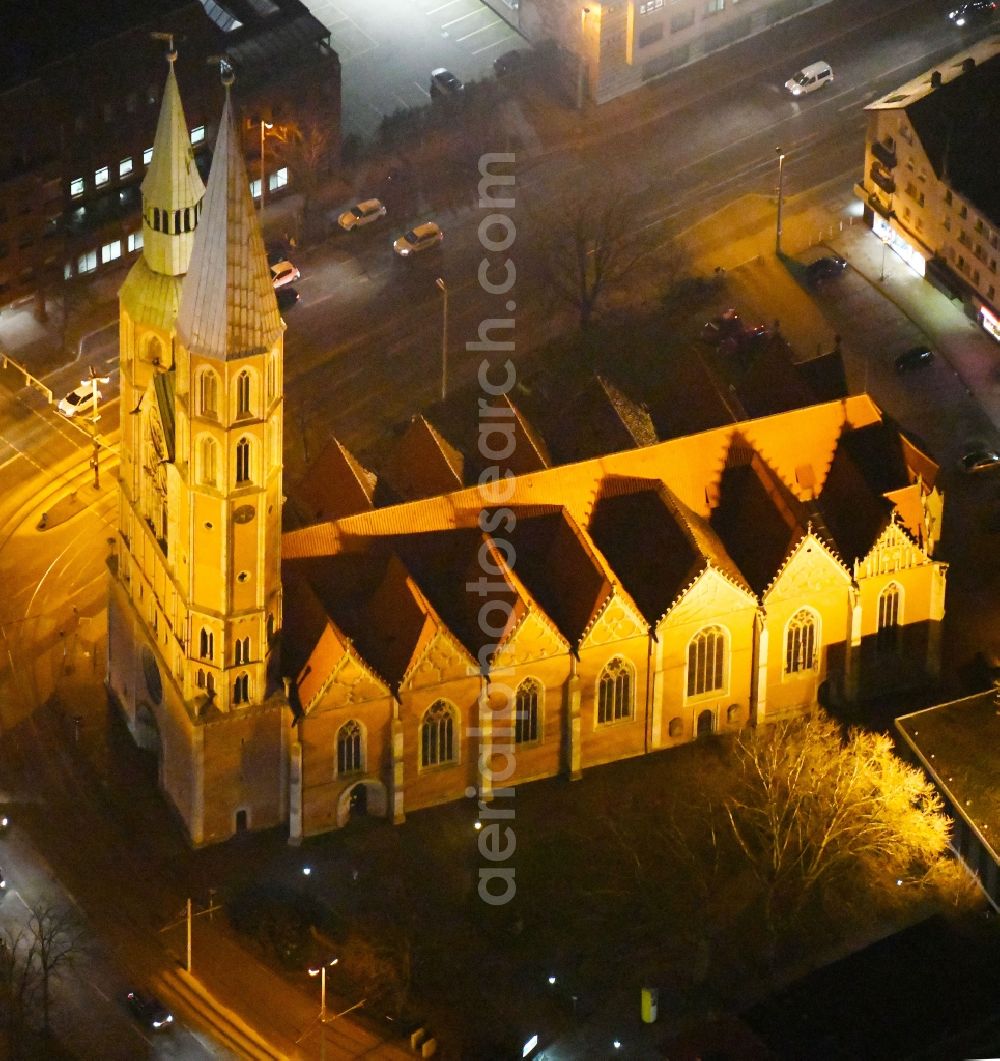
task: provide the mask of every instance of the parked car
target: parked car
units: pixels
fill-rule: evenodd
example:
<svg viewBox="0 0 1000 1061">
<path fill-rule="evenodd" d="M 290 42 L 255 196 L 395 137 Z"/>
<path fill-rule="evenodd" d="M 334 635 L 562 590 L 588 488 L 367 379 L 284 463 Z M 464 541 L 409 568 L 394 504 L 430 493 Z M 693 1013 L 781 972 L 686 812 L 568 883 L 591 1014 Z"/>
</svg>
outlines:
<svg viewBox="0 0 1000 1061">
<path fill-rule="evenodd" d="M 701 337 L 703 341 L 712 345 L 718 345 L 725 339 L 741 335 L 744 329 L 744 325 L 735 308 L 729 308 L 720 315 L 711 319 L 702 326 Z"/>
<path fill-rule="evenodd" d="M 373 198 L 359 203 L 340 215 L 338 219 L 339 226 L 347 232 L 385 216 L 386 208 L 379 199 Z"/>
<path fill-rule="evenodd" d="M 832 68 L 825 62 L 815 62 L 808 65 L 791 77 L 785 84 L 785 88 L 795 96 L 813 92 L 832 82 L 833 78 Z"/>
<path fill-rule="evenodd" d="M 497 77 L 503 77 L 516 72 L 522 67 L 524 59 L 524 53 L 520 50 L 515 48 L 503 53 L 495 59 L 493 64 L 495 73 Z"/>
<path fill-rule="evenodd" d="M 963 27 L 969 25 L 985 24 L 993 20 L 996 15 L 998 5 L 996 0 L 969 0 L 948 13 L 948 18 L 956 27 Z"/>
<path fill-rule="evenodd" d="M 277 289 L 287 284 L 290 284 L 300 279 L 301 274 L 298 268 L 288 260 L 283 260 L 271 265 L 271 272 L 273 287 Z"/>
<path fill-rule="evenodd" d="M 446 68 L 438 68 L 431 72 L 430 91 L 431 96 L 448 97 L 454 97 L 460 95 L 464 92 L 464 83 L 454 74 Z"/>
<path fill-rule="evenodd" d="M 7 882 L 4 874 L 2 868 L 0 868 L 0 894 L 4 893 L 7 887 Z"/>
<path fill-rule="evenodd" d="M 896 357 L 894 362 L 894 366 L 897 373 L 903 373 L 923 367 L 929 366 L 934 359 L 934 353 L 927 346 L 919 345 L 910 348 Z"/>
<path fill-rule="evenodd" d="M 994 451 L 986 449 L 977 449 L 966 453 L 961 459 L 961 467 L 966 474 L 974 474 L 997 468 L 1000 464 L 1000 454 Z"/>
<path fill-rule="evenodd" d="M 287 285 L 276 289 L 276 297 L 279 310 L 283 311 L 291 308 L 300 300 L 300 293 L 293 287 Z"/>
<path fill-rule="evenodd" d="M 808 283 L 813 286 L 818 286 L 828 280 L 837 278 L 843 275 L 847 267 L 847 261 L 836 255 L 831 255 L 812 262 L 806 268 L 806 278 Z"/>
<path fill-rule="evenodd" d="M 145 1026 L 154 1030 L 159 1030 L 172 1024 L 174 1019 L 172 1015 L 155 996 L 135 990 L 127 992 L 126 1000 L 132 1012 Z"/>
<path fill-rule="evenodd" d="M 443 239 L 443 233 L 437 224 L 433 222 L 427 222 L 416 226 L 394 241 L 393 248 L 396 254 L 402 257 L 406 257 L 429 249 L 440 244 Z"/>
<path fill-rule="evenodd" d="M 100 401 L 102 396 L 100 390 L 95 391 L 92 383 L 82 383 L 58 402 L 57 408 L 59 412 L 68 417 L 72 417 L 82 412 L 93 410 Z"/>
</svg>

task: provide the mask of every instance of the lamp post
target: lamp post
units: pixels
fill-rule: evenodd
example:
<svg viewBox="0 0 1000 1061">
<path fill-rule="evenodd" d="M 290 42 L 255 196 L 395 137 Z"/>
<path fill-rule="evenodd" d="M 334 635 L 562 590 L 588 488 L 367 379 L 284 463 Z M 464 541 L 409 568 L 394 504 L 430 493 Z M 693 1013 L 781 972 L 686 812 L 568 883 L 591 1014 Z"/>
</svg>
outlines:
<svg viewBox="0 0 1000 1061">
<path fill-rule="evenodd" d="M 577 110 L 582 110 L 584 103 L 585 76 L 586 70 L 586 19 L 590 11 L 590 7 L 581 7 L 581 34 L 578 69 L 577 98 Z"/>
<path fill-rule="evenodd" d="M 781 256 L 782 217 L 783 195 L 783 166 L 785 155 L 780 146 L 775 149 L 778 156 L 778 177 L 777 200 L 776 230 L 775 249 L 776 256 Z"/>
<path fill-rule="evenodd" d="M 880 282 L 885 280 L 885 276 L 886 250 L 890 241 L 888 232 L 884 232 L 881 236 L 882 249 L 880 273 Z"/>
<path fill-rule="evenodd" d="M 319 1020 L 322 1025 L 326 1022 L 327 1003 L 326 982 L 326 972 L 327 968 L 337 964 L 340 958 L 335 958 L 326 962 L 318 968 L 309 968 L 308 972 L 311 977 L 321 976 L 321 1007 Z"/>
<path fill-rule="evenodd" d="M 266 177 L 265 168 L 265 130 L 269 130 L 273 128 L 273 123 L 267 122 L 262 118 L 260 121 L 260 164 L 261 182 L 260 213 L 261 227 L 263 230 L 263 217 L 265 205 Z"/>
<path fill-rule="evenodd" d="M 441 291 L 443 299 L 442 339 L 441 356 L 441 399 L 445 401 L 447 390 L 447 360 L 448 338 L 448 288 L 443 278 L 438 277 L 435 281 L 437 288 Z"/>
</svg>

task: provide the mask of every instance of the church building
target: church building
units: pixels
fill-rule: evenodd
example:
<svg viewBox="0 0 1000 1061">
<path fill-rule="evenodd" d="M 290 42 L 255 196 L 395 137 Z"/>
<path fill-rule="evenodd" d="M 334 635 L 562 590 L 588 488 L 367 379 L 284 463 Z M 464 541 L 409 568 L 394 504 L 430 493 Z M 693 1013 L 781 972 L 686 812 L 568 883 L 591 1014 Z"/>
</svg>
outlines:
<svg viewBox="0 0 1000 1061">
<path fill-rule="evenodd" d="M 311 524 L 282 534 L 282 331 L 228 94 L 206 190 L 193 164 L 171 56 L 152 163 L 143 186 L 144 251 L 121 289 L 122 422 L 119 528 L 111 591 L 108 686 L 137 742 L 158 754 L 160 782 L 195 845 L 218 842 L 246 829 L 287 826 L 292 841 L 345 825 L 357 813 L 401 822 L 410 811 L 469 797 L 498 798 L 525 782 L 556 775 L 577 778 L 590 767 L 813 711 L 819 702 L 851 701 L 910 671 L 936 671 L 947 567 L 933 558 L 943 514 L 935 464 L 864 394 L 661 441 L 634 430 L 617 451 L 553 467 L 542 435 L 504 394 L 491 399 L 488 415 L 508 421 L 513 444 L 491 480 L 503 491 L 477 486 L 462 455 L 419 416 L 381 475 L 390 492 L 339 443 L 330 444 L 310 496 Z"/>
</svg>

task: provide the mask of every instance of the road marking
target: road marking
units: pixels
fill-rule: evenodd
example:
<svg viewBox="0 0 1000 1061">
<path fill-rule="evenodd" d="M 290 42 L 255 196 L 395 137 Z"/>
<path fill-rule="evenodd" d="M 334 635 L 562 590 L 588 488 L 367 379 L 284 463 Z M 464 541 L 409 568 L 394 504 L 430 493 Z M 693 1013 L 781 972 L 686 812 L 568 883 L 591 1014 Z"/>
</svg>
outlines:
<svg viewBox="0 0 1000 1061">
<path fill-rule="evenodd" d="M 458 42 L 462 42 L 491 28 L 501 22 L 499 18 L 482 27 L 463 36 L 456 39 Z"/>
<path fill-rule="evenodd" d="M 483 52 L 504 44 L 509 41 L 516 41 L 518 39 L 516 34 L 507 34 L 507 35 L 492 43 L 477 49 L 473 50 L 471 54 L 477 55 Z"/>
<path fill-rule="evenodd" d="M 483 9 L 478 7 L 476 9 L 463 15 L 442 24 L 442 30 L 461 21 L 470 17 L 474 17 L 480 14 Z"/>
<path fill-rule="evenodd" d="M 415 86 L 426 96 L 430 99 L 430 92 L 417 82 L 414 82 Z"/>
<path fill-rule="evenodd" d="M 463 0 L 447 0 L 449 1 L 432 9 L 424 12 L 426 16 L 431 16 L 451 6 L 456 3 L 461 3 Z"/>
</svg>

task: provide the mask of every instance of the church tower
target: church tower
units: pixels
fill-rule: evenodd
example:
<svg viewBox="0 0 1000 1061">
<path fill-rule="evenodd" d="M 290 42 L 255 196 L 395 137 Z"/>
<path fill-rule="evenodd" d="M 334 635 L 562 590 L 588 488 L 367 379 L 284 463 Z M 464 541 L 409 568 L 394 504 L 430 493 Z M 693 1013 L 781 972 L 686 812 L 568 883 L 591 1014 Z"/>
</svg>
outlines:
<svg viewBox="0 0 1000 1061">
<path fill-rule="evenodd" d="M 234 119 L 230 75 L 224 76 L 225 100 L 206 190 L 195 166 L 174 73 L 176 54 L 172 51 L 150 169 L 143 184 L 143 252 L 120 291 L 122 403 L 119 539 L 110 611 L 108 683 L 138 743 L 158 753 L 161 782 L 196 845 L 221 840 L 242 829 L 275 825 L 286 817 L 288 705 L 276 685 L 278 634 L 281 628 L 282 384 L 283 331 Z"/>
</svg>

